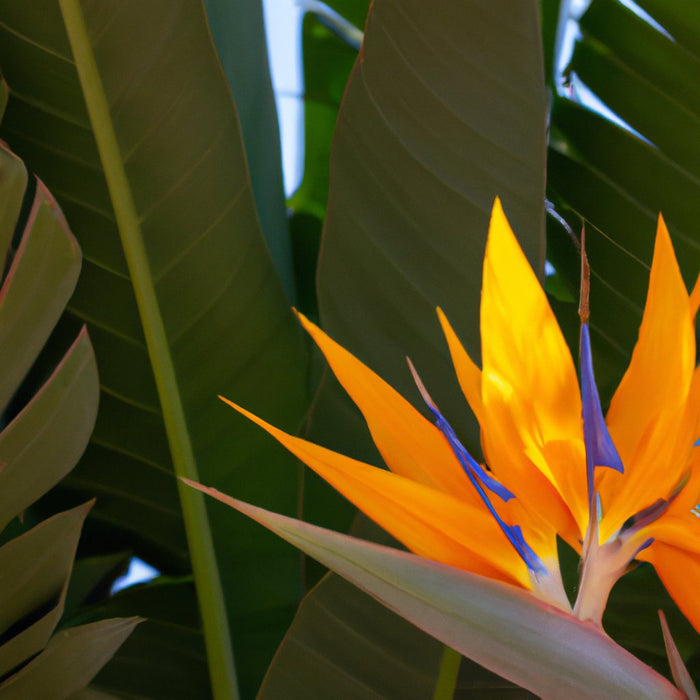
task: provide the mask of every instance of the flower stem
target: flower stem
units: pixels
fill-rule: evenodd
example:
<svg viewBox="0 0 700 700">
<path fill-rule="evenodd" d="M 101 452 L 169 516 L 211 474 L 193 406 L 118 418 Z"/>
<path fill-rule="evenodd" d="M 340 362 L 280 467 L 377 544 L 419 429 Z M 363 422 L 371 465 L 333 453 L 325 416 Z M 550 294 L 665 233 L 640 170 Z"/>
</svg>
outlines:
<svg viewBox="0 0 700 700">
<path fill-rule="evenodd" d="M 438 676 L 433 697 L 433 700 L 452 700 L 454 696 L 460 666 L 462 658 L 461 654 L 448 646 L 444 646 L 443 652 Z"/>
</svg>

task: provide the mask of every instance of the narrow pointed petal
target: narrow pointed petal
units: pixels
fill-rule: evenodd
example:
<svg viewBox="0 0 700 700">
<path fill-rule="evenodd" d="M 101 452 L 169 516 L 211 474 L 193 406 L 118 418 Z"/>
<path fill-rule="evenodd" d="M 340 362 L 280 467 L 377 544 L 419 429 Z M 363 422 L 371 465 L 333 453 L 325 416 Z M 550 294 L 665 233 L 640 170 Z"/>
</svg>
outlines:
<svg viewBox="0 0 700 700">
<path fill-rule="evenodd" d="M 481 394 L 483 405 L 482 433 L 488 465 L 507 486 L 518 484 L 518 498 L 524 498 L 533 509 L 539 509 L 568 540 L 580 538 L 585 530 L 588 514 L 580 396 L 574 363 L 542 287 L 524 255 L 504 215 L 500 202 L 496 200 L 493 209 L 484 263 L 481 309 L 482 357 Z M 548 460 L 549 451 L 568 452 L 574 461 Z M 543 490 L 541 486 L 543 479 L 551 486 Z"/>
<path fill-rule="evenodd" d="M 444 313 L 439 307 L 437 312 L 448 346 L 453 364 L 461 390 L 480 424 L 483 419 L 483 409 L 481 393 L 481 371 L 474 362 L 466 351 Z"/>
<path fill-rule="evenodd" d="M 419 392 L 424 401 L 434 416 L 436 426 L 443 435 L 473 485 L 478 489 L 477 479 L 484 487 L 506 502 L 514 497 L 514 494 L 495 479 L 479 464 L 474 459 L 461 442 L 450 424 L 440 411 L 425 387 L 412 362 L 409 358 L 408 364 Z"/>
<path fill-rule="evenodd" d="M 460 464 L 438 429 L 397 392 L 376 374 L 302 315 L 298 314 L 301 323 L 320 348 L 339 381 L 363 414 L 377 448 L 388 466 L 395 473 L 476 504 L 478 500 Z"/>
<path fill-rule="evenodd" d="M 225 402 L 265 430 L 377 523 L 413 551 L 422 556 L 493 578 L 518 584 L 527 588 L 531 586 L 525 563 L 520 558 L 491 515 L 480 505 L 476 508 L 449 495 L 387 471 L 363 463 L 283 432 L 242 408 L 222 397 Z"/>
<path fill-rule="evenodd" d="M 607 417 L 607 424 L 625 468 L 624 478 L 607 471 L 600 475 L 600 491 L 603 504 L 604 520 L 601 524 L 601 536 L 609 535 L 618 529 L 630 516 L 671 492 L 685 474 L 690 450 L 698 435 L 693 435 L 694 423 L 687 411 L 687 403 L 695 362 L 695 341 L 689 297 L 679 270 L 667 228 L 660 216 L 646 302 L 638 340 L 628 368 L 611 402 Z"/>
<path fill-rule="evenodd" d="M 583 427 L 586 450 L 588 488 L 589 499 L 594 499 L 594 471 L 596 467 L 609 467 L 623 474 L 624 470 L 622 463 L 606 426 L 595 380 L 593 369 L 589 330 L 588 325 L 584 323 L 581 328 L 580 355 L 581 388 L 583 411 Z"/>
<path fill-rule="evenodd" d="M 697 313 L 700 306 L 700 274 L 696 280 L 696 281 L 691 294 L 690 299 L 691 314 L 694 319 Z"/>
</svg>

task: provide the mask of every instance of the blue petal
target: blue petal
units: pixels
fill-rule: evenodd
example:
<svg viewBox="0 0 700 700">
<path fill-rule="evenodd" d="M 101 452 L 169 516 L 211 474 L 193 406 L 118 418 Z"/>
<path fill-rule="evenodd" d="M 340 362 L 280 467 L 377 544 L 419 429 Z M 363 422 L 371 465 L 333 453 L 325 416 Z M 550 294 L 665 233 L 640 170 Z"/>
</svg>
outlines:
<svg viewBox="0 0 700 700">
<path fill-rule="evenodd" d="M 429 406 L 436 419 L 435 424 L 444 435 L 463 468 L 468 475 L 472 474 L 482 483 L 485 488 L 494 493 L 506 502 L 515 497 L 514 494 L 494 478 L 490 476 L 482 466 L 470 455 L 457 436 L 450 424 L 439 411 L 436 407 Z"/>
<path fill-rule="evenodd" d="M 546 573 L 546 568 L 541 560 L 525 540 L 520 527 L 516 525 L 509 525 L 503 521 L 491 503 L 483 487 L 488 489 L 505 501 L 514 498 L 514 494 L 493 478 L 474 460 L 459 440 L 450 424 L 431 401 L 428 405 L 436 419 L 436 426 L 440 429 L 484 503 L 512 545 L 531 571 L 538 574 Z"/>
<path fill-rule="evenodd" d="M 531 571 L 537 574 L 546 574 L 547 570 L 540 558 L 526 542 L 519 526 L 511 526 L 504 522 L 490 501 L 485 488 L 499 496 L 502 500 L 508 501 L 515 495 L 487 473 L 471 456 L 462 444 L 451 426 L 441 413 L 425 388 L 409 358 L 408 363 L 419 391 L 425 402 L 435 417 L 436 421 L 436 427 L 441 431 L 460 463 L 464 471 L 491 514 L 513 547 Z"/>
<path fill-rule="evenodd" d="M 593 499 L 593 483 L 594 471 L 596 467 L 608 467 L 623 473 L 624 469 L 622 463 L 608 431 L 602 411 L 593 371 L 589 331 L 587 323 L 581 326 L 580 355 L 581 392 L 582 396 L 584 441 L 586 450 L 587 475 L 589 499 Z"/>
</svg>

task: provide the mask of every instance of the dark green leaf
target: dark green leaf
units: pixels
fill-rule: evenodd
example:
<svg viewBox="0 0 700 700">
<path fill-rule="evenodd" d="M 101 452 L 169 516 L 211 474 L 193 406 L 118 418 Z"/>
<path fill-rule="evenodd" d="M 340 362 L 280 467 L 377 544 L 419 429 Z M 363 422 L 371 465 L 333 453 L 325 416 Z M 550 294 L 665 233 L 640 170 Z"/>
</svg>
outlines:
<svg viewBox="0 0 700 700">
<path fill-rule="evenodd" d="M 97 374 L 94 355 L 86 331 L 83 329 L 51 377 L 26 406 L 0 434 L 0 462 L 4 467 L 0 473 L 0 531 L 15 516 L 31 505 L 51 488 L 73 468 L 83 453 L 94 424 L 99 395 Z"/>
<path fill-rule="evenodd" d="M 5 678 L 9 672 L 42 650 L 46 645 L 61 616 L 69 578 L 83 522 L 91 506 L 87 504 L 55 516 L 41 523 L 25 534 L 12 540 L 0 548 L 0 658 L 0 678 Z"/>
<path fill-rule="evenodd" d="M 374 600 L 354 586 L 336 575 L 328 575 L 306 597 L 266 677 L 260 692 L 260 699 L 324 697 L 367 699 L 381 697 L 423 700 L 433 695 L 444 646 Z M 517 688 L 468 660 L 462 660 L 455 697 L 477 700 L 532 697 L 524 689 Z"/>
<path fill-rule="evenodd" d="M 685 282 L 691 286 L 700 267 L 700 236 L 697 225 L 700 215 L 700 152 L 697 148 L 697 134 L 700 127 L 700 93 L 697 88 L 700 77 L 700 26 L 694 22 L 695 11 L 685 2 L 648 3 L 666 29 L 681 27 L 687 41 L 672 41 L 621 4 L 610 0 L 594 0 L 581 21 L 584 36 L 575 49 L 571 69 L 650 144 L 599 116 L 561 99 L 554 105 L 547 182 L 554 199 L 586 220 L 588 253 L 592 268 L 591 317 L 594 349 L 601 371 L 596 373 L 607 397 L 620 379 L 636 339 L 644 301 L 658 213 L 662 212 L 668 225 Z M 563 263 L 560 255 L 556 268 L 572 287 L 576 282 L 575 264 Z M 570 246 L 568 256 L 576 257 Z"/>
<path fill-rule="evenodd" d="M 137 617 L 129 619 L 106 620 L 62 631 L 53 638 L 45 650 L 20 671 L 0 685 L 0 696 L 5 700 L 26 700 L 30 698 L 41 698 L 47 700 L 61 700 L 69 698 L 88 683 L 112 656 L 140 621 Z"/>
</svg>

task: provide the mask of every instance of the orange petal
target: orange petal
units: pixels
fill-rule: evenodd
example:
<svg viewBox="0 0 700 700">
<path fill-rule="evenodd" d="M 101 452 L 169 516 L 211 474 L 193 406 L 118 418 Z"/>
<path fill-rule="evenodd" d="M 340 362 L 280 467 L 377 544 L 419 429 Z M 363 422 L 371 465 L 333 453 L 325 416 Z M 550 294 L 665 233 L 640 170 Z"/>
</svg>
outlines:
<svg viewBox="0 0 700 700">
<path fill-rule="evenodd" d="M 442 310 L 437 307 L 437 312 L 447 343 L 460 387 L 466 399 L 480 424 L 483 419 L 483 408 L 481 396 L 481 371 L 468 354 Z"/>
<path fill-rule="evenodd" d="M 697 554 L 659 542 L 654 542 L 649 548 L 640 553 L 639 558 L 649 562 L 654 566 L 662 582 L 678 606 L 699 633 L 700 631 L 700 597 L 697 592 L 700 588 L 700 559 Z"/>
<path fill-rule="evenodd" d="M 581 401 L 576 373 L 571 355 L 541 286 L 519 246 L 497 198 L 493 209 L 484 263 L 481 310 L 482 357 L 481 394 L 483 409 L 482 433 L 489 467 L 534 508 L 544 511 L 550 522 L 565 529 L 561 534 L 569 539 L 583 535 L 588 515 L 584 463 L 581 450 L 576 446 L 582 442 Z M 560 453 L 564 449 L 572 460 L 549 459 L 553 453 Z M 549 489 L 542 489 L 543 480 L 551 484 Z"/>
<path fill-rule="evenodd" d="M 654 538 L 653 550 L 659 543 L 688 551 L 696 556 L 700 555 L 700 518 L 696 513 L 696 509 L 700 501 L 700 446 L 693 449 L 692 454 L 688 467 L 688 478 L 681 491 L 674 497 L 665 513 L 655 521 L 651 523 L 643 529 L 643 538 Z"/>
<path fill-rule="evenodd" d="M 617 530 L 627 518 L 654 502 L 659 497 L 667 497 L 686 472 L 689 455 L 694 441 L 695 417 L 690 415 L 687 404 L 695 359 L 695 342 L 689 297 L 680 273 L 665 222 L 660 216 L 649 283 L 649 289 L 638 341 L 633 352 L 630 364 L 612 400 L 606 421 L 625 468 L 624 476 L 606 471 L 601 476 L 599 485 L 603 506 L 604 519 L 601 525 L 601 537 L 605 538 Z"/>
<path fill-rule="evenodd" d="M 697 278 L 690 297 L 691 314 L 693 318 L 697 315 L 698 309 L 700 306 L 700 274 Z"/>
<path fill-rule="evenodd" d="M 264 429 L 371 518 L 416 554 L 485 576 L 531 588 L 527 567 L 514 550 L 490 514 L 444 493 L 389 472 L 363 463 L 283 432 L 230 401 L 221 397 L 224 401 Z"/>
<path fill-rule="evenodd" d="M 481 503 L 457 459 L 440 431 L 397 392 L 376 374 L 302 315 L 298 314 L 300 321 L 322 351 L 335 375 L 363 414 L 377 448 L 388 466 L 395 473 L 476 504 Z"/>
</svg>

